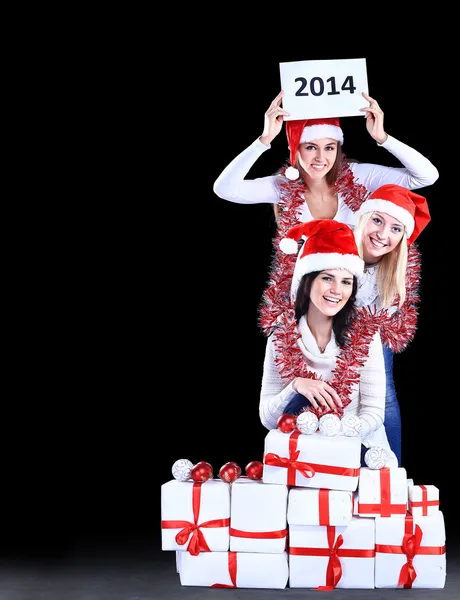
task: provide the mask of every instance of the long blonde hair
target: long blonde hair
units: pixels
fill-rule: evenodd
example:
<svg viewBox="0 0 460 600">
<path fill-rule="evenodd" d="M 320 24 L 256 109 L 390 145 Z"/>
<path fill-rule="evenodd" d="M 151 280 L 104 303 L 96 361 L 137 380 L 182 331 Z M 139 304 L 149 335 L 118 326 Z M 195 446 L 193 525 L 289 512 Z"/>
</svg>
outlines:
<svg viewBox="0 0 460 600">
<path fill-rule="evenodd" d="M 393 303 L 396 297 L 399 296 L 399 308 L 404 303 L 406 296 L 406 287 L 405 282 L 408 257 L 407 241 L 406 230 L 404 233 L 398 245 L 390 252 L 382 257 L 377 264 L 377 284 L 383 307 L 390 307 Z M 364 231 L 366 225 L 373 214 L 373 210 L 360 216 L 354 229 L 355 239 L 360 257 L 364 259 L 363 245 Z"/>
</svg>

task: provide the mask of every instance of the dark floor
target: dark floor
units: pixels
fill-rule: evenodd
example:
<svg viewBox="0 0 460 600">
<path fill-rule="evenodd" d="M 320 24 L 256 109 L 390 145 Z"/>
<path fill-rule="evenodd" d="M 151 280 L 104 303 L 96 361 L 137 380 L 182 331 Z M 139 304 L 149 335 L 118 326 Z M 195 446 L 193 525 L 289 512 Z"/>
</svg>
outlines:
<svg viewBox="0 0 460 600">
<path fill-rule="evenodd" d="M 126 554 L 109 548 L 94 548 L 90 550 L 82 548 L 76 549 L 64 559 L 25 559 L 3 558 L 0 564 L 0 600 L 173 600 L 177 599 L 200 600 L 211 600 L 225 597 L 234 599 L 247 598 L 258 600 L 283 597 L 289 600 L 296 600 L 318 597 L 318 591 L 303 589 L 268 590 L 262 589 L 217 589 L 181 586 L 177 571 L 174 552 L 150 552 L 146 547 Z M 332 592 L 336 600 L 386 599 L 405 600 L 427 600 L 458 599 L 460 595 L 460 552 L 454 554 L 447 553 L 447 577 L 445 589 L 439 590 L 393 590 L 351 590 L 337 589 Z"/>
</svg>

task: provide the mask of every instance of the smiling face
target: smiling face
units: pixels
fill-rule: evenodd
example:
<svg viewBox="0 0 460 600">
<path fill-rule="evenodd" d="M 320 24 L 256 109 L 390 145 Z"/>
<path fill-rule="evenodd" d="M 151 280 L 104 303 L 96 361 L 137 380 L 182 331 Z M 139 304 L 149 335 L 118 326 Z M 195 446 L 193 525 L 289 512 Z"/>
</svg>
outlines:
<svg viewBox="0 0 460 600">
<path fill-rule="evenodd" d="M 300 164 L 309 177 L 315 180 L 322 179 L 333 167 L 337 156 L 338 146 L 338 142 L 329 137 L 324 139 L 314 140 L 310 142 L 300 143 L 298 151 Z"/>
<path fill-rule="evenodd" d="M 352 294 L 354 277 L 350 272 L 344 269 L 328 269 L 320 272 L 311 285 L 310 296 L 310 308 L 314 307 L 325 316 L 332 317 L 338 313 L 345 305 Z"/>
<path fill-rule="evenodd" d="M 399 244 L 404 234 L 405 229 L 403 224 L 399 221 L 386 213 L 378 211 L 374 211 L 364 227 L 363 238 L 363 249 L 364 259 L 366 263 L 371 264 L 377 262 L 381 257 L 390 252 Z"/>
</svg>

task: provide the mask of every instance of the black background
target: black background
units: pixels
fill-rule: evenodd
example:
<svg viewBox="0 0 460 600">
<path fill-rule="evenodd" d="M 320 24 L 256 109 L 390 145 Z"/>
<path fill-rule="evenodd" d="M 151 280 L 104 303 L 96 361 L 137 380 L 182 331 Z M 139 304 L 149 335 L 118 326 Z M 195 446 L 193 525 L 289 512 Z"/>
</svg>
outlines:
<svg viewBox="0 0 460 600">
<path fill-rule="evenodd" d="M 5 365 L 8 392 L 3 421 L 3 554 L 61 556 L 83 546 L 160 551 L 160 485 L 171 479 L 171 467 L 178 458 L 211 462 L 216 477 L 221 465 L 232 459 L 244 467 L 250 460 L 261 460 L 266 432 L 259 420 L 258 409 L 265 340 L 258 328 L 258 308 L 271 263 L 271 242 L 275 230 L 270 205 L 245 206 L 224 201 L 213 194 L 213 183 L 224 167 L 262 133 L 265 111 L 279 91 L 279 62 L 314 59 L 366 58 L 369 90 L 385 113 L 385 131 L 428 156 L 441 173 L 437 183 L 418 192 L 427 197 L 433 220 L 418 240 L 422 256 L 421 303 L 417 335 L 409 347 L 394 359 L 394 376 L 403 420 L 403 465 L 415 483 L 437 485 L 451 543 L 456 537 L 454 483 L 458 436 L 455 346 L 457 339 L 456 266 L 447 246 L 457 235 L 455 208 L 457 175 L 453 167 L 458 144 L 456 127 L 452 137 L 446 134 L 451 119 L 447 94 L 435 83 L 430 52 L 409 45 L 391 56 L 378 45 L 374 51 L 365 43 L 346 52 L 344 46 L 268 43 L 262 35 L 240 36 L 234 32 L 228 39 L 209 34 L 202 52 L 188 39 L 179 45 L 183 62 L 159 60 L 153 77 L 137 65 L 123 66 L 127 79 L 135 81 L 124 109 L 116 129 L 105 136 L 95 129 L 94 139 L 104 139 L 103 146 L 88 144 L 86 168 L 62 190 L 70 199 L 52 213 L 60 216 L 58 229 L 46 221 L 51 209 L 41 204 L 41 239 L 28 255 L 28 268 L 11 324 L 16 330 Z M 364 117 L 342 118 L 345 155 L 364 161 L 400 167 L 393 155 L 378 147 L 366 132 Z M 249 178 L 273 174 L 288 157 L 284 129 L 249 173 Z M 147 95 L 151 78 L 158 87 Z M 170 108 L 174 94 L 180 108 Z M 139 42 L 139 54 L 150 46 Z"/>
</svg>

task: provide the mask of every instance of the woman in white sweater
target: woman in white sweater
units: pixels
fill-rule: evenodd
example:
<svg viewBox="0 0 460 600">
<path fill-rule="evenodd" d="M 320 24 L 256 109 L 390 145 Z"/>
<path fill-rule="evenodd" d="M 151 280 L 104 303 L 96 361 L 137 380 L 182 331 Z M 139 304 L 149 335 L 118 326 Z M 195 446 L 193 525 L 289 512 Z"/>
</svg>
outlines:
<svg viewBox="0 0 460 600">
<path fill-rule="evenodd" d="M 261 423 L 268 429 L 276 428 L 278 418 L 285 413 L 297 414 L 306 409 L 314 411 L 319 417 L 332 412 L 339 415 L 354 414 L 360 419 L 362 444 L 366 447 L 377 446 L 384 448 L 389 457 L 389 465 L 397 466 L 397 460 L 390 448 L 384 428 L 385 396 L 385 368 L 378 321 L 368 311 L 356 311 L 354 307 L 358 280 L 364 270 L 364 262 L 359 256 L 352 230 L 346 225 L 333 220 L 315 220 L 293 227 L 282 242 L 283 250 L 288 253 L 296 253 L 299 239 L 306 238 L 295 263 L 290 294 L 295 298 L 267 342 L 259 407 Z"/>
</svg>

